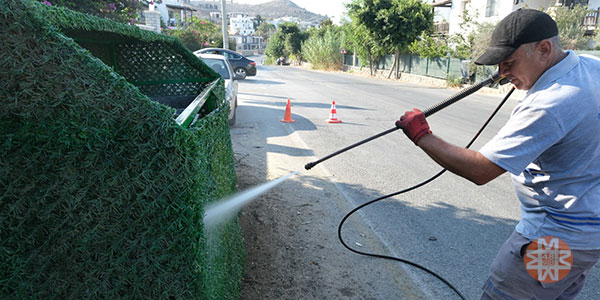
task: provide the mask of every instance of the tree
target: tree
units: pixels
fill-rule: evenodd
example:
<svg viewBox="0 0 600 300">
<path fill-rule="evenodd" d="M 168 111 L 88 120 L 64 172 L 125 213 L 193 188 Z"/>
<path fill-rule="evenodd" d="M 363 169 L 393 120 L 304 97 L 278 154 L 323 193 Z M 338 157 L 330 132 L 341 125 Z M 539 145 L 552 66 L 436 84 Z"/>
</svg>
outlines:
<svg viewBox="0 0 600 300">
<path fill-rule="evenodd" d="M 211 47 L 222 47 L 222 36 L 218 27 L 213 23 L 205 19 L 201 20 L 196 17 L 192 17 L 191 21 L 189 26 L 183 29 L 177 30 L 167 30 L 166 34 L 179 38 L 184 45 L 191 51 L 194 51 L 202 48 Z"/>
<path fill-rule="evenodd" d="M 464 10 L 459 25 L 460 30 L 456 33 L 449 37 L 448 42 L 452 49 L 451 56 L 463 59 L 472 58 L 474 47 L 485 45 L 487 47 L 492 31 L 488 30 L 490 23 L 482 24 L 477 21 L 476 13 L 472 13 L 468 10 Z M 483 28 L 483 33 L 488 34 L 487 36 L 483 35 L 481 39 L 475 40 L 477 33 L 482 31 Z M 491 24 L 493 30 L 493 24 Z"/>
<path fill-rule="evenodd" d="M 477 26 L 470 36 L 471 43 L 470 48 L 470 54 L 468 57 L 473 61 L 483 54 L 487 50 L 488 46 L 489 48 L 491 36 L 496 26 L 496 23 L 482 23 Z"/>
<path fill-rule="evenodd" d="M 430 6 L 420 0 L 355 0 L 348 5 L 349 13 L 353 20 L 364 26 L 370 36 L 381 44 L 386 49 L 394 52 L 395 56 L 394 65 L 388 77 L 391 75 L 395 67 L 396 79 L 398 75 L 398 63 L 400 51 L 408 49 L 406 48 L 425 31 L 431 31 L 433 26 L 433 14 Z"/>
<path fill-rule="evenodd" d="M 332 26 L 333 24 L 332 20 L 329 18 L 326 19 L 322 21 L 321 21 L 320 25 L 321 27 Z"/>
<path fill-rule="evenodd" d="M 560 41 L 564 49 L 583 49 L 589 38 L 584 36 L 586 29 L 581 24 L 588 11 L 586 7 L 582 5 L 575 5 L 572 9 L 565 7 L 556 7 L 549 9 L 547 13 L 553 16 L 554 20 L 556 21 L 559 32 Z"/>
<path fill-rule="evenodd" d="M 469 74 L 470 76 L 474 74 L 478 77 L 486 77 L 491 75 L 491 69 L 488 67 L 477 65 L 473 62 L 486 51 L 490 44 L 491 36 L 496 26 L 496 23 L 481 23 L 483 24 L 478 24 L 474 31 L 469 35 L 470 44 L 469 48 L 471 53 L 467 56 L 471 61 L 469 64 Z"/>
<path fill-rule="evenodd" d="M 290 52 L 286 52 L 285 45 L 285 38 L 282 32 L 278 30 L 270 38 L 265 51 L 266 56 L 272 60 L 282 56 L 288 56 Z"/>
<path fill-rule="evenodd" d="M 351 17 L 354 22 L 344 22 L 342 28 L 345 33 L 345 39 L 342 46 L 346 49 L 352 49 L 358 56 L 361 61 L 368 61 L 369 63 L 370 75 L 374 75 L 374 60 L 385 55 L 385 50 L 369 33 L 365 26 L 360 24 Z"/>
<path fill-rule="evenodd" d="M 265 53 L 271 60 L 275 59 L 281 56 L 286 56 L 292 55 L 299 56 L 301 53 L 301 47 L 302 43 L 307 37 L 306 33 L 301 32 L 297 24 L 290 22 L 285 22 L 280 24 L 275 33 L 270 38 Z"/>
<path fill-rule="evenodd" d="M 307 39 L 315 35 L 317 35 L 320 37 L 324 37 L 327 32 L 331 30 L 337 31 L 337 34 L 342 34 L 342 28 L 330 22 L 326 22 L 330 19 L 327 19 L 321 23 L 321 25 L 319 28 L 315 27 L 310 27 L 310 28 L 306 30 L 305 34 L 307 35 Z"/>
<path fill-rule="evenodd" d="M 273 24 L 266 22 L 263 21 L 257 28 L 256 33 L 257 35 L 262 37 L 265 42 L 268 41 L 271 36 L 276 32 L 276 28 Z"/>
<path fill-rule="evenodd" d="M 481 23 L 477 21 L 476 14 L 466 9 L 461 16 L 461 22 L 459 23 L 460 31 L 449 37 L 448 41 L 451 48 L 451 56 L 463 59 L 470 59 L 468 66 L 469 77 L 473 79 L 472 75 L 477 73 L 477 76 L 486 76 L 490 75 L 490 69 L 491 68 L 477 65 L 473 62 L 486 51 L 490 42 L 490 38 L 497 23 Z"/>
<path fill-rule="evenodd" d="M 261 16 L 257 14 L 254 19 L 253 22 L 254 28 L 258 28 L 263 22 L 263 18 Z"/>
<path fill-rule="evenodd" d="M 301 53 L 301 46 L 302 42 L 306 39 L 306 35 L 302 33 L 297 24 L 290 22 L 285 22 L 279 25 L 278 31 L 280 30 L 284 36 L 285 44 L 285 48 L 290 54 L 297 55 Z"/>
</svg>

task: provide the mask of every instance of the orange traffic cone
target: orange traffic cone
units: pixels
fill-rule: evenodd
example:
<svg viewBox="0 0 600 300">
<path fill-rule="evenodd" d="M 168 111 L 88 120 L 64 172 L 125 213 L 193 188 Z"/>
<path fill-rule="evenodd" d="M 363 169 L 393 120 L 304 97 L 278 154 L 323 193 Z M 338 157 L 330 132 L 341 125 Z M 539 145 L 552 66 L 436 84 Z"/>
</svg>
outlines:
<svg viewBox="0 0 600 300">
<path fill-rule="evenodd" d="M 339 119 L 337 119 L 337 114 L 336 110 L 335 101 L 333 101 L 331 106 L 331 110 L 329 119 L 325 121 L 327 121 L 329 123 L 340 123 L 343 122 Z"/>
<path fill-rule="evenodd" d="M 290 123 L 296 122 L 293 120 L 291 114 L 291 110 L 290 99 L 288 98 L 287 102 L 286 111 L 285 109 L 284 119 L 281 120 L 281 122 Z"/>
</svg>

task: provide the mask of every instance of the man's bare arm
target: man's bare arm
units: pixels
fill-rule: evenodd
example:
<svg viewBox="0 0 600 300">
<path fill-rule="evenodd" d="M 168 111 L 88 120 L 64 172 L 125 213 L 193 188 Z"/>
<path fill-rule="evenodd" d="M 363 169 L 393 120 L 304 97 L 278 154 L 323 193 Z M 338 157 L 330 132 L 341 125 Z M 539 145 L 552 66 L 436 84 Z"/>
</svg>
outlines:
<svg viewBox="0 0 600 300">
<path fill-rule="evenodd" d="M 446 142 L 431 133 L 422 137 L 418 142 L 418 146 L 422 148 L 430 157 L 443 167 L 456 174 L 469 180 L 478 185 L 483 185 L 494 179 L 506 171 L 492 162 L 480 153 L 469 149 L 459 147 Z"/>
</svg>

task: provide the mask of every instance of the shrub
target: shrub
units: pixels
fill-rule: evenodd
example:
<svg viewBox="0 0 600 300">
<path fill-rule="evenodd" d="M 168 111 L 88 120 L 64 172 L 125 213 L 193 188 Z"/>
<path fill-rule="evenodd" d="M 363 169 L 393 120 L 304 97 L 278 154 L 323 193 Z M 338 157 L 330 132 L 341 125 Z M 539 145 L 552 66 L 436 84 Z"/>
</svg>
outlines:
<svg viewBox="0 0 600 300">
<path fill-rule="evenodd" d="M 312 35 L 302 44 L 302 50 L 303 58 L 312 64 L 313 68 L 329 70 L 339 70 L 342 65 L 342 57 L 340 53 L 342 42 L 342 38 L 340 34 L 337 34 L 335 30 L 330 27 L 324 34 L 322 37 L 317 34 Z"/>
<path fill-rule="evenodd" d="M 446 83 L 448 87 L 460 87 L 462 83 L 462 79 L 461 77 L 450 74 L 449 73 L 446 77 Z"/>
<path fill-rule="evenodd" d="M 448 46 L 448 41 L 441 37 L 432 37 L 428 35 L 422 35 L 420 38 L 412 42 L 408 47 L 410 53 L 419 55 L 421 57 L 427 57 L 431 58 L 442 57 L 447 57 L 451 50 Z"/>
</svg>

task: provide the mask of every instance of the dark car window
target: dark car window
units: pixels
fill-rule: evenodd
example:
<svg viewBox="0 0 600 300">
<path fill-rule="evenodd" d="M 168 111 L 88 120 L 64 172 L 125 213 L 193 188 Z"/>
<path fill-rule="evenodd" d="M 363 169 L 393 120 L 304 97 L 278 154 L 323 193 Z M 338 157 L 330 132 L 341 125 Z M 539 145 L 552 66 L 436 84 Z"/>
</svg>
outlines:
<svg viewBox="0 0 600 300">
<path fill-rule="evenodd" d="M 201 53 L 210 54 L 223 55 L 222 51 L 218 50 L 207 50 L 205 51 L 201 51 Z"/>
<path fill-rule="evenodd" d="M 230 79 L 230 75 L 227 68 L 225 61 L 217 59 L 202 58 L 205 64 L 206 64 L 222 76 L 223 79 Z"/>
<path fill-rule="evenodd" d="M 228 52 L 224 52 L 224 56 L 229 59 L 234 59 L 238 60 L 242 58 L 240 55 Z"/>
</svg>

